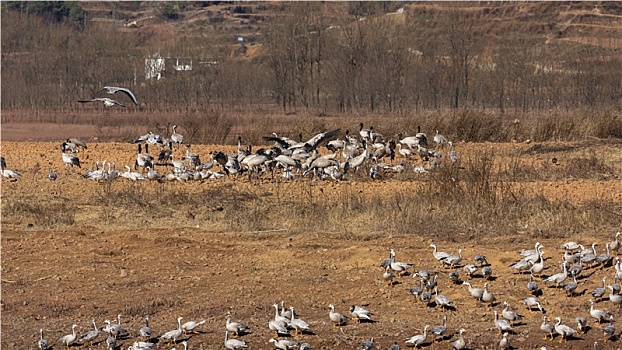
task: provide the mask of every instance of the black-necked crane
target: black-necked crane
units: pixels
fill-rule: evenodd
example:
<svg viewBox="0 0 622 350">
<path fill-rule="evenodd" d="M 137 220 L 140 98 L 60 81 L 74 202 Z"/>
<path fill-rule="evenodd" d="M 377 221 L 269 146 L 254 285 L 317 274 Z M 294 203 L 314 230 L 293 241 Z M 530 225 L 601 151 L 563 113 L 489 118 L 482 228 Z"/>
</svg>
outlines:
<svg viewBox="0 0 622 350">
<path fill-rule="evenodd" d="M 90 100 L 80 100 L 77 102 L 82 103 L 101 102 L 103 103 L 105 107 L 111 107 L 117 105 L 122 107 L 126 107 L 126 106 L 115 100 L 108 98 L 94 98 Z"/>
<path fill-rule="evenodd" d="M 121 87 L 109 86 L 104 86 L 103 88 L 98 91 L 98 93 L 102 91 L 106 90 L 108 94 L 114 94 L 118 92 L 121 92 L 129 96 L 134 104 L 137 105 L 139 104 L 136 98 L 132 92 L 129 89 Z"/>
</svg>

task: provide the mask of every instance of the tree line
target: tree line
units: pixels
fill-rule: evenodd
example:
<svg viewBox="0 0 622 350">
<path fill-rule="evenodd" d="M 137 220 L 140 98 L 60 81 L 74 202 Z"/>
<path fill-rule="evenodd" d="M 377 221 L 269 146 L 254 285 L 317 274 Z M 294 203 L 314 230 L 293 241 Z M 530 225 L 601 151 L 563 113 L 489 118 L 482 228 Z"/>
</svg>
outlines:
<svg viewBox="0 0 622 350">
<path fill-rule="evenodd" d="M 608 47 L 606 38 L 596 38 L 588 45 L 558 40 L 546 41 L 544 36 L 518 30 L 490 31 L 472 15 L 456 9 L 434 14 L 412 11 L 384 14 L 373 9 L 379 4 L 351 3 L 348 12 L 337 21 L 329 18 L 319 2 L 290 3 L 284 16 L 266 17 L 261 35 L 255 44 L 239 43 L 221 44 L 209 34 L 216 29 L 206 28 L 204 32 L 179 32 L 172 40 L 158 41 L 155 33 L 148 30 L 126 31 L 91 24 L 75 4 L 54 7 L 2 4 L 2 110 L 38 110 L 73 111 L 88 108 L 75 103 L 79 99 L 90 97 L 103 85 L 129 86 L 151 111 L 250 111 L 278 109 L 285 113 L 306 111 L 316 114 L 350 113 L 407 115 L 419 111 L 468 108 L 506 113 L 527 113 L 584 108 L 619 108 L 622 95 L 622 53 Z M 181 57 L 193 60 L 193 71 L 175 72 L 168 67 L 160 80 L 145 80 L 145 59 L 157 52 L 164 57 Z M 52 20 L 41 13 L 53 13 Z"/>
</svg>

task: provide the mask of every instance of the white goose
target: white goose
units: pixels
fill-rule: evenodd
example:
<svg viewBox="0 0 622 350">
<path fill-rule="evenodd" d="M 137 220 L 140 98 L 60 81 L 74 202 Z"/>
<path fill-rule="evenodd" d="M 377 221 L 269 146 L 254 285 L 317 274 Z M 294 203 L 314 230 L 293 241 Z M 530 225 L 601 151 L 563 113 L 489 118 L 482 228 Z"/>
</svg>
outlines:
<svg viewBox="0 0 622 350">
<path fill-rule="evenodd" d="M 227 349 L 232 350 L 236 350 L 242 348 L 246 348 L 247 346 L 245 342 L 237 339 L 229 339 L 228 335 L 230 334 L 227 330 L 225 333 L 225 339 L 224 344 Z"/>
<path fill-rule="evenodd" d="M 298 343 L 294 341 L 285 339 L 282 339 L 278 340 L 273 338 L 269 340 L 269 342 L 273 342 L 275 347 L 278 349 L 285 350 L 289 350 L 294 349 L 298 347 Z"/>
<path fill-rule="evenodd" d="M 328 305 L 330 309 L 329 313 L 329 317 L 334 327 L 339 327 L 343 334 L 343 329 L 340 327 L 346 323 L 347 323 L 348 318 L 342 314 L 335 311 L 335 308 L 333 304 Z"/>
<path fill-rule="evenodd" d="M 79 327 L 75 324 L 73 324 L 72 327 L 72 334 L 69 334 L 62 337 L 58 339 L 58 342 L 64 343 L 66 346 L 69 350 L 69 346 L 77 340 L 78 336 L 76 332 L 76 328 Z"/>
<path fill-rule="evenodd" d="M 234 337 L 238 336 L 240 332 L 244 333 L 248 331 L 249 329 L 250 328 L 245 325 L 237 322 L 231 322 L 232 317 L 231 312 L 228 312 L 228 314 L 226 322 L 226 330 L 234 333 Z"/>
<path fill-rule="evenodd" d="M 161 339 L 165 339 L 169 341 L 169 345 L 170 343 L 171 342 L 176 343 L 176 340 L 180 337 L 181 337 L 183 333 L 182 329 L 181 320 L 183 319 L 181 316 L 177 318 L 178 327 L 175 329 L 169 331 L 160 336 Z"/>
<path fill-rule="evenodd" d="M 433 253 L 434 258 L 440 262 L 444 259 L 451 255 L 445 252 L 439 251 L 438 252 L 436 244 L 433 243 L 429 245 L 434 248 Z"/>
<path fill-rule="evenodd" d="M 392 270 L 398 273 L 398 277 L 400 277 L 401 272 L 405 272 L 409 269 L 413 267 L 413 265 L 408 263 L 395 261 L 395 253 L 394 249 L 391 249 L 390 257 L 391 261 L 390 266 Z"/>
<path fill-rule="evenodd" d="M 275 316 L 274 320 L 278 322 L 285 327 L 291 327 L 291 321 L 289 318 L 281 316 L 278 309 L 278 303 L 276 303 L 273 305 L 275 309 Z"/>
<path fill-rule="evenodd" d="M 427 330 L 429 326 L 427 324 L 424 328 L 424 329 L 422 334 L 413 336 L 404 340 L 405 344 L 413 344 L 415 349 L 420 345 L 425 342 L 425 341 L 427 337 Z"/>
<path fill-rule="evenodd" d="M 296 319 L 294 308 L 293 306 L 290 306 L 291 314 L 291 324 L 295 331 L 295 335 L 297 336 L 299 332 L 302 333 L 309 330 L 310 329 L 310 325 L 306 322 L 301 319 L 297 318 Z"/>
<path fill-rule="evenodd" d="M 561 282 L 562 283 L 568 276 L 567 268 L 567 264 L 562 262 L 562 266 L 563 272 L 552 275 L 544 281 L 549 282 L 555 283 L 558 288 Z"/>
<path fill-rule="evenodd" d="M 578 332 L 574 329 L 566 325 L 562 325 L 561 322 L 561 317 L 556 317 L 557 322 L 554 327 L 556 332 L 561 335 L 561 337 L 560 342 L 561 342 L 565 341 L 568 336 L 572 336 Z"/>
</svg>

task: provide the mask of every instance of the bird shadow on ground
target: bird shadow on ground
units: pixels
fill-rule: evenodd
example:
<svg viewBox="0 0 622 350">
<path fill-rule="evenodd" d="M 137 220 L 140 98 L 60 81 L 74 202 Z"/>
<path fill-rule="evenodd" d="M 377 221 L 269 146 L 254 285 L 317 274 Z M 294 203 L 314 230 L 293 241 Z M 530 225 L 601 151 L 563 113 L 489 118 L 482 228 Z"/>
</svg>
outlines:
<svg viewBox="0 0 622 350">
<path fill-rule="evenodd" d="M 366 319 L 362 319 L 358 322 L 360 323 L 358 324 L 369 323 L 373 324 L 379 322 L 376 320 Z"/>
<path fill-rule="evenodd" d="M 595 270 L 591 270 L 589 274 L 583 274 L 579 276 L 577 276 L 577 280 L 581 280 L 588 279 L 597 272 Z"/>
</svg>

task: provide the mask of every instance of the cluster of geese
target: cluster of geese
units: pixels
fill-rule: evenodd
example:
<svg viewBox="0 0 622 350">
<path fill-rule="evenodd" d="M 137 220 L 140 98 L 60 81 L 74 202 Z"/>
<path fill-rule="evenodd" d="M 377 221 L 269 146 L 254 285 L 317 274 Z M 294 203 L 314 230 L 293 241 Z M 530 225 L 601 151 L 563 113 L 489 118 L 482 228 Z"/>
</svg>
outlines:
<svg viewBox="0 0 622 350">
<path fill-rule="evenodd" d="M 563 250 L 561 272 L 546 276 L 542 274 L 545 269 L 544 246 L 537 241 L 534 248 L 520 251 L 520 259 L 508 267 L 520 274 L 530 273 L 523 291 L 526 295 L 520 301 L 532 315 L 537 308 L 543 315 L 540 327 L 544 340 L 559 338 L 559 342 L 575 339 L 595 330 L 587 324 L 590 318 L 600 326 L 604 343 L 617 339 L 613 313 L 596 307 L 595 303 L 607 300 L 622 312 L 622 297 L 618 281 L 622 274 L 622 262 L 611 254 L 619 250 L 621 233 L 617 232 L 613 241 L 605 244 L 606 253 L 597 254 L 594 242 L 589 249 L 576 242 L 568 242 L 558 247 Z M 494 309 L 500 304 L 494 292 L 488 288 L 488 281 L 494 281 L 492 266 L 484 254 L 474 255 L 472 262 L 466 262 L 461 249 L 455 255 L 438 250 L 436 244 L 431 243 L 432 255 L 439 265 L 437 271 L 425 269 L 414 270 L 414 264 L 397 261 L 395 249 L 390 249 L 389 257 L 381 261 L 380 265 L 383 269 L 382 278 L 388 286 L 393 287 L 397 279 L 410 275 L 418 281 L 415 286 L 407 289 L 407 294 L 414 296 L 415 302 L 421 303 L 427 308 L 439 308 L 444 311 L 456 311 L 458 307 L 455 302 L 439 292 L 439 274 L 446 274 L 449 285 L 465 285 L 469 295 L 488 309 L 493 311 L 494 317 L 490 325 L 499 331 L 499 349 L 513 349 L 511 335 L 519 334 L 527 319 L 512 308 L 508 300 L 503 301 L 501 310 Z M 607 268 L 613 266 L 613 284 L 606 286 L 606 276 L 602 278 L 602 285 L 590 291 L 590 308 L 574 318 L 574 326 L 562 322 L 566 315 L 556 315 L 554 323 L 550 323 L 540 299 L 544 294 L 537 281 L 538 277 L 550 287 L 563 289 L 569 299 L 575 295 L 583 269 L 595 269 L 585 279 L 594 274 L 597 268 Z M 286 308 L 282 301 L 274 304 L 274 318 L 269 319 L 267 328 L 274 335 L 269 341 L 276 349 L 289 350 L 293 349 L 310 350 L 311 344 L 294 341 L 301 335 L 313 333 L 311 324 L 303 320 L 293 307 Z M 422 332 L 403 339 L 403 345 L 416 348 L 426 346 L 429 336 L 434 344 L 447 341 L 450 348 L 458 350 L 467 349 L 468 343 L 464 336 L 467 331 L 461 327 L 456 336 L 449 331 L 448 316 L 446 312 L 437 325 L 424 324 Z M 150 328 L 148 315 L 144 326 L 137 333 L 141 339 L 130 344 L 127 350 L 152 349 L 156 342 L 165 341 L 176 346 L 179 340 L 186 350 L 190 339 L 185 337 L 206 321 L 193 321 L 182 323 L 182 317 L 177 317 L 177 327 L 158 336 Z M 76 332 L 77 325 L 72 325 L 72 333 L 62 337 L 57 340 L 68 347 L 77 342 L 92 344 L 102 332 L 108 334 L 105 342 L 108 350 L 117 348 L 117 339 L 129 339 L 129 332 L 122 327 L 120 314 L 115 324 L 106 319 L 104 327 L 98 329 L 92 320 L 93 330 L 79 336 Z M 350 305 L 348 316 L 337 311 L 334 305 L 329 304 L 327 320 L 343 333 L 343 328 L 353 319 L 357 324 L 378 322 L 373 313 L 358 305 Z M 224 347 L 230 350 L 242 349 L 249 346 L 240 338 L 251 333 L 251 329 L 242 323 L 232 321 L 232 315 L 229 311 L 225 323 Z M 376 349 L 373 338 L 361 341 L 360 348 L 364 350 Z M 474 287 L 468 280 L 479 276 L 486 280 L 482 288 Z M 41 328 L 38 348 L 42 350 L 50 348 Z M 394 341 L 389 350 L 401 350 L 398 342 Z M 594 348 L 598 348 L 598 342 L 594 342 Z M 567 281 L 571 275 L 572 281 Z"/>
<path fill-rule="evenodd" d="M 286 308 L 281 300 L 281 310 L 278 303 L 274 303 L 275 313 L 274 319 L 268 320 L 268 329 L 275 334 L 269 341 L 276 349 L 289 350 L 293 349 L 308 350 L 313 349 L 309 343 L 301 343 L 285 338 L 279 339 L 279 336 L 290 337 L 293 330 L 295 337 L 306 332 L 310 332 L 310 325 L 299 317 L 293 306 Z M 137 331 L 140 338 L 129 345 L 128 350 L 151 350 L 158 341 L 166 341 L 170 346 L 183 338 L 182 343 L 184 350 L 188 350 L 189 333 L 199 334 L 196 329 L 205 323 L 205 320 L 182 323 L 182 317 L 177 317 L 177 327 L 156 337 L 149 325 L 149 315 L 145 319 L 145 325 Z M 72 333 L 60 337 L 57 341 L 68 347 L 78 342 L 92 346 L 102 332 L 109 335 L 105 338 L 106 349 L 111 350 L 118 348 L 117 339 L 130 339 L 130 334 L 121 324 L 121 315 L 117 315 L 117 323 L 113 323 L 109 320 L 104 320 L 105 326 L 98 328 L 94 319 L 91 323 L 94 329 L 80 335 L 76 332 L 77 324 L 71 325 Z M 241 323 L 232 321 L 232 313 L 228 312 L 225 324 L 225 332 L 224 345 L 226 349 L 233 350 L 247 348 L 246 342 L 238 338 L 251 332 L 249 327 Z M 362 320 L 371 321 L 371 313 L 360 306 L 352 305 L 350 309 L 350 314 L 358 324 Z M 329 317 L 336 327 L 344 325 L 349 318 L 335 311 L 334 307 L 331 303 Z M 52 349 L 49 343 L 44 337 L 44 330 L 40 328 L 40 337 L 37 344 L 41 350 Z M 373 338 L 362 342 L 362 347 L 367 350 L 373 349 Z M 399 350 L 399 346 L 395 343 L 391 350 Z"/>
<path fill-rule="evenodd" d="M 595 303 L 607 300 L 622 313 L 622 298 L 619 281 L 622 276 L 622 262 L 611 254 L 618 251 L 620 247 L 620 232 L 617 232 L 614 240 L 605 245 L 605 251 L 598 255 L 595 242 L 588 248 L 576 242 L 568 242 L 558 247 L 564 250 L 560 267 L 562 271 L 545 277 L 541 274 L 545 269 L 544 247 L 537 241 L 534 249 L 527 249 L 519 252 L 521 259 L 508 266 L 518 274 L 530 273 L 524 292 L 528 295 L 520 300 L 531 314 L 536 307 L 544 315 L 545 311 L 538 297 L 544 295 L 536 279 L 541 279 L 551 287 L 560 288 L 565 292 L 567 297 L 573 297 L 577 295 L 578 280 L 585 269 L 605 268 L 612 264 L 614 269 L 612 279 L 614 283 L 606 286 L 606 276 L 602 276 L 602 285 L 593 289 L 590 293 L 590 307 L 586 314 L 575 317 L 573 326 L 563 324 L 561 316 L 555 317 L 555 323 L 549 323 L 547 316 L 544 316 L 539 330 L 544 333 L 544 339 L 553 340 L 557 333 L 560 343 L 577 336 L 581 333 L 586 334 L 590 329 L 587 320 L 592 317 L 599 325 L 606 323 L 602 329 L 603 342 L 618 338 L 614 324 L 614 316 L 612 312 L 596 308 Z M 486 280 L 493 279 L 493 272 L 486 256 L 479 254 L 475 255 L 472 263 L 463 263 L 464 258 L 460 249 L 457 255 L 439 251 L 435 244 L 431 244 L 433 256 L 442 267 L 451 268 L 446 277 L 454 284 L 466 285 L 469 295 L 490 309 L 498 302 L 495 294 L 489 290 L 487 281 L 482 288 L 473 287 L 470 282 L 461 280 L 457 267 L 461 267 L 466 278 L 470 279 L 478 273 Z M 437 279 L 438 273 L 433 274 L 424 269 L 413 273 L 412 276 L 419 279 L 419 284 L 407 291 L 419 301 L 424 302 L 426 306 L 434 306 L 455 311 L 456 307 L 453 301 L 439 293 Z M 512 309 L 510 303 L 506 300 L 501 311 L 495 310 L 493 322 L 501 337 L 499 344 L 499 349 L 512 349 L 510 334 L 518 332 L 519 323 L 524 317 Z M 389 257 L 383 260 L 380 266 L 384 268 L 383 278 L 389 285 L 393 285 L 394 279 L 408 273 L 413 264 L 396 261 L 395 251 L 391 249 Z M 442 324 L 430 329 L 436 343 L 439 336 L 442 341 L 447 328 L 447 319 L 444 315 Z M 416 347 L 424 343 L 427 338 L 429 325 L 423 328 L 423 333 L 404 340 Z M 459 333 L 459 339 L 451 343 L 452 349 L 464 349 L 466 345 L 462 334 L 466 331 L 462 328 Z M 588 278 L 596 272 L 592 272 L 582 278 Z M 598 348 L 598 342 L 594 342 L 594 348 Z"/>
<path fill-rule="evenodd" d="M 295 141 L 283 136 L 273 135 L 263 137 L 267 141 L 274 142 L 274 146 L 269 148 L 260 148 L 253 153 L 252 145 L 244 146 L 239 136 L 237 152 L 229 154 L 219 151 L 209 153 L 209 161 L 203 163 L 199 154 L 192 152 L 190 144 L 185 144 L 185 152 L 182 157 L 175 158 L 175 148 L 179 149 L 184 143 L 184 137 L 177 132 L 177 125 L 173 125 L 171 137 L 163 137 L 151 132 L 137 137 L 130 143 L 137 144 L 137 152 L 133 167 L 125 164 L 125 171 L 116 171 L 116 162 L 97 161 L 92 169 L 87 170 L 82 176 L 87 179 L 98 181 L 112 180 L 121 177 L 132 181 L 153 180 L 160 182 L 177 180 L 184 181 L 214 179 L 247 173 L 250 179 L 258 178 L 267 173 L 274 178 L 277 171 L 281 171 L 280 177 L 290 180 L 306 176 L 337 181 L 345 180 L 348 172 L 358 172 L 359 168 L 369 166 L 369 175 L 372 180 L 381 179 L 389 173 L 401 173 L 407 171 L 407 164 L 405 160 L 393 165 L 396 156 L 415 159 L 414 172 L 420 174 L 439 168 L 443 154 L 440 150 L 449 145 L 448 155 L 451 162 L 458 163 L 459 159 L 452 143 L 437 132 L 433 139 L 438 150 L 434 151 L 429 150 L 427 136 L 419 130 L 414 136 L 403 137 L 400 132 L 396 143 L 392 138 L 385 142 L 385 137 L 371 129 L 365 129 L 360 122 L 358 135 L 353 136 L 347 129 L 343 138 L 339 138 L 340 129 L 320 133 L 305 141 L 300 134 L 300 141 Z M 78 153 L 88 148 L 84 141 L 71 137 L 60 144 L 61 157 L 68 174 L 73 167 L 82 168 Z M 17 172 L 5 170 L 3 162 L 2 173 L 5 177 L 16 178 L 20 176 Z M 149 145 L 161 147 L 157 157 L 149 153 Z M 51 168 L 48 176 L 50 180 L 56 180 L 59 175 Z M 323 144 L 330 152 L 322 156 L 317 148 Z M 161 174 L 155 170 L 156 166 L 168 168 L 170 172 Z M 418 166 L 417 158 L 422 161 Z"/>
</svg>

